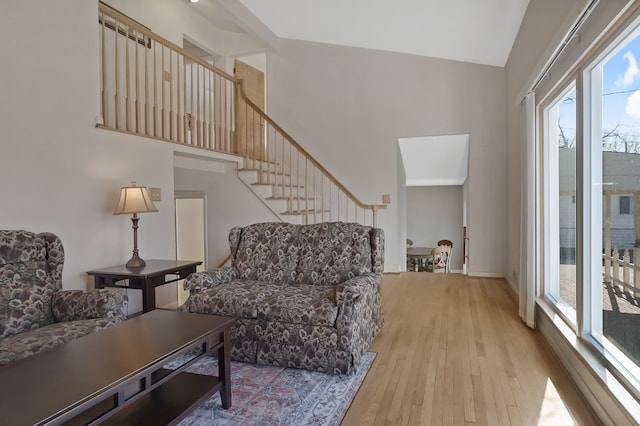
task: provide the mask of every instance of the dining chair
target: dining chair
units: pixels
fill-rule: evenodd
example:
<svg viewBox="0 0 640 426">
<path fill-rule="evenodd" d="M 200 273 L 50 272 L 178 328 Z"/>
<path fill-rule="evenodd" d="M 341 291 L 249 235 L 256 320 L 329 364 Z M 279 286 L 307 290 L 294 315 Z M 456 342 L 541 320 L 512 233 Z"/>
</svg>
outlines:
<svg viewBox="0 0 640 426">
<path fill-rule="evenodd" d="M 436 268 L 439 269 L 444 269 L 445 274 L 450 272 L 450 260 L 452 255 L 453 243 L 449 240 L 439 240 L 436 247 L 432 249 L 431 254 L 427 259 L 426 269 L 434 273 Z"/>
</svg>

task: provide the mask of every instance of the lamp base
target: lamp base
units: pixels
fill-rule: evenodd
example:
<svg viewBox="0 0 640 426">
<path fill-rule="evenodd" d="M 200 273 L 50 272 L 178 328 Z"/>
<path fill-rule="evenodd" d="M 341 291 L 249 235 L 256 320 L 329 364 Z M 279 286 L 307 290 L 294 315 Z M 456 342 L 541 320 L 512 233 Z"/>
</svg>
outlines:
<svg viewBox="0 0 640 426">
<path fill-rule="evenodd" d="M 139 257 L 137 253 L 134 253 L 133 257 L 128 261 L 127 262 L 125 266 L 129 269 L 138 269 L 143 267 L 147 264 L 144 260 Z"/>
</svg>

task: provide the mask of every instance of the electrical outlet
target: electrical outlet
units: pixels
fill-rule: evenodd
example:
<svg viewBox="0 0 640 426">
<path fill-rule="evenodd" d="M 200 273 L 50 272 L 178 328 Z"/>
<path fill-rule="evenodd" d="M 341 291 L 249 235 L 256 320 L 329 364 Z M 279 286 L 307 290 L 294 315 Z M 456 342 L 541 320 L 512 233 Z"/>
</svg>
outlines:
<svg viewBox="0 0 640 426">
<path fill-rule="evenodd" d="M 161 201 L 161 189 L 159 188 L 149 188 L 149 196 L 152 202 L 153 201 Z"/>
<path fill-rule="evenodd" d="M 383 194 L 382 197 L 382 203 L 385 204 L 390 204 L 390 194 Z"/>
<path fill-rule="evenodd" d="M 172 77 L 171 74 L 172 73 L 168 71 L 164 71 L 163 73 L 163 77 L 165 81 L 170 82 Z"/>
</svg>

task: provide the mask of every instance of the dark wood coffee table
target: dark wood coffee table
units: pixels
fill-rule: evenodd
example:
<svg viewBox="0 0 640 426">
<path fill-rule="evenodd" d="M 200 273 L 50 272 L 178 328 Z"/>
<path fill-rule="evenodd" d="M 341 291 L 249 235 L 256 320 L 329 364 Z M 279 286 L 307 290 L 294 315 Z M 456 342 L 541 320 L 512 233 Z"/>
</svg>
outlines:
<svg viewBox="0 0 640 426">
<path fill-rule="evenodd" d="M 230 328 L 235 320 L 231 318 L 165 310 L 155 310 L 16 362 L 0 367 L 0 423 L 9 425 L 76 424 L 98 423 L 120 425 L 175 424 L 219 390 L 223 407 L 231 407 L 230 364 Z M 204 355 L 217 352 L 219 360 L 218 377 L 188 373 L 183 370 Z M 162 368 L 165 364 L 179 356 L 194 351 L 198 352 L 195 358 L 173 370 Z"/>
</svg>

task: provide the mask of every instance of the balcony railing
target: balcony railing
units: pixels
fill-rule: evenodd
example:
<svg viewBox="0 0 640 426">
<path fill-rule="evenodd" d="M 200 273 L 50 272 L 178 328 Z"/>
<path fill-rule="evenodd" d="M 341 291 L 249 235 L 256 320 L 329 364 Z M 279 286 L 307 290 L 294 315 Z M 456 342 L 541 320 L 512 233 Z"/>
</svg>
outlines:
<svg viewBox="0 0 640 426">
<path fill-rule="evenodd" d="M 287 200 L 287 208 L 281 214 L 303 215 L 305 223 L 342 220 L 377 226 L 377 211 L 387 205 L 366 204 L 362 202 L 245 95 L 241 81 L 196 57 L 135 21 L 100 2 L 98 20 L 100 32 L 101 60 L 102 127 L 213 151 L 244 156 L 244 168 L 257 171 L 257 184 L 274 185 L 271 198 Z"/>
</svg>

